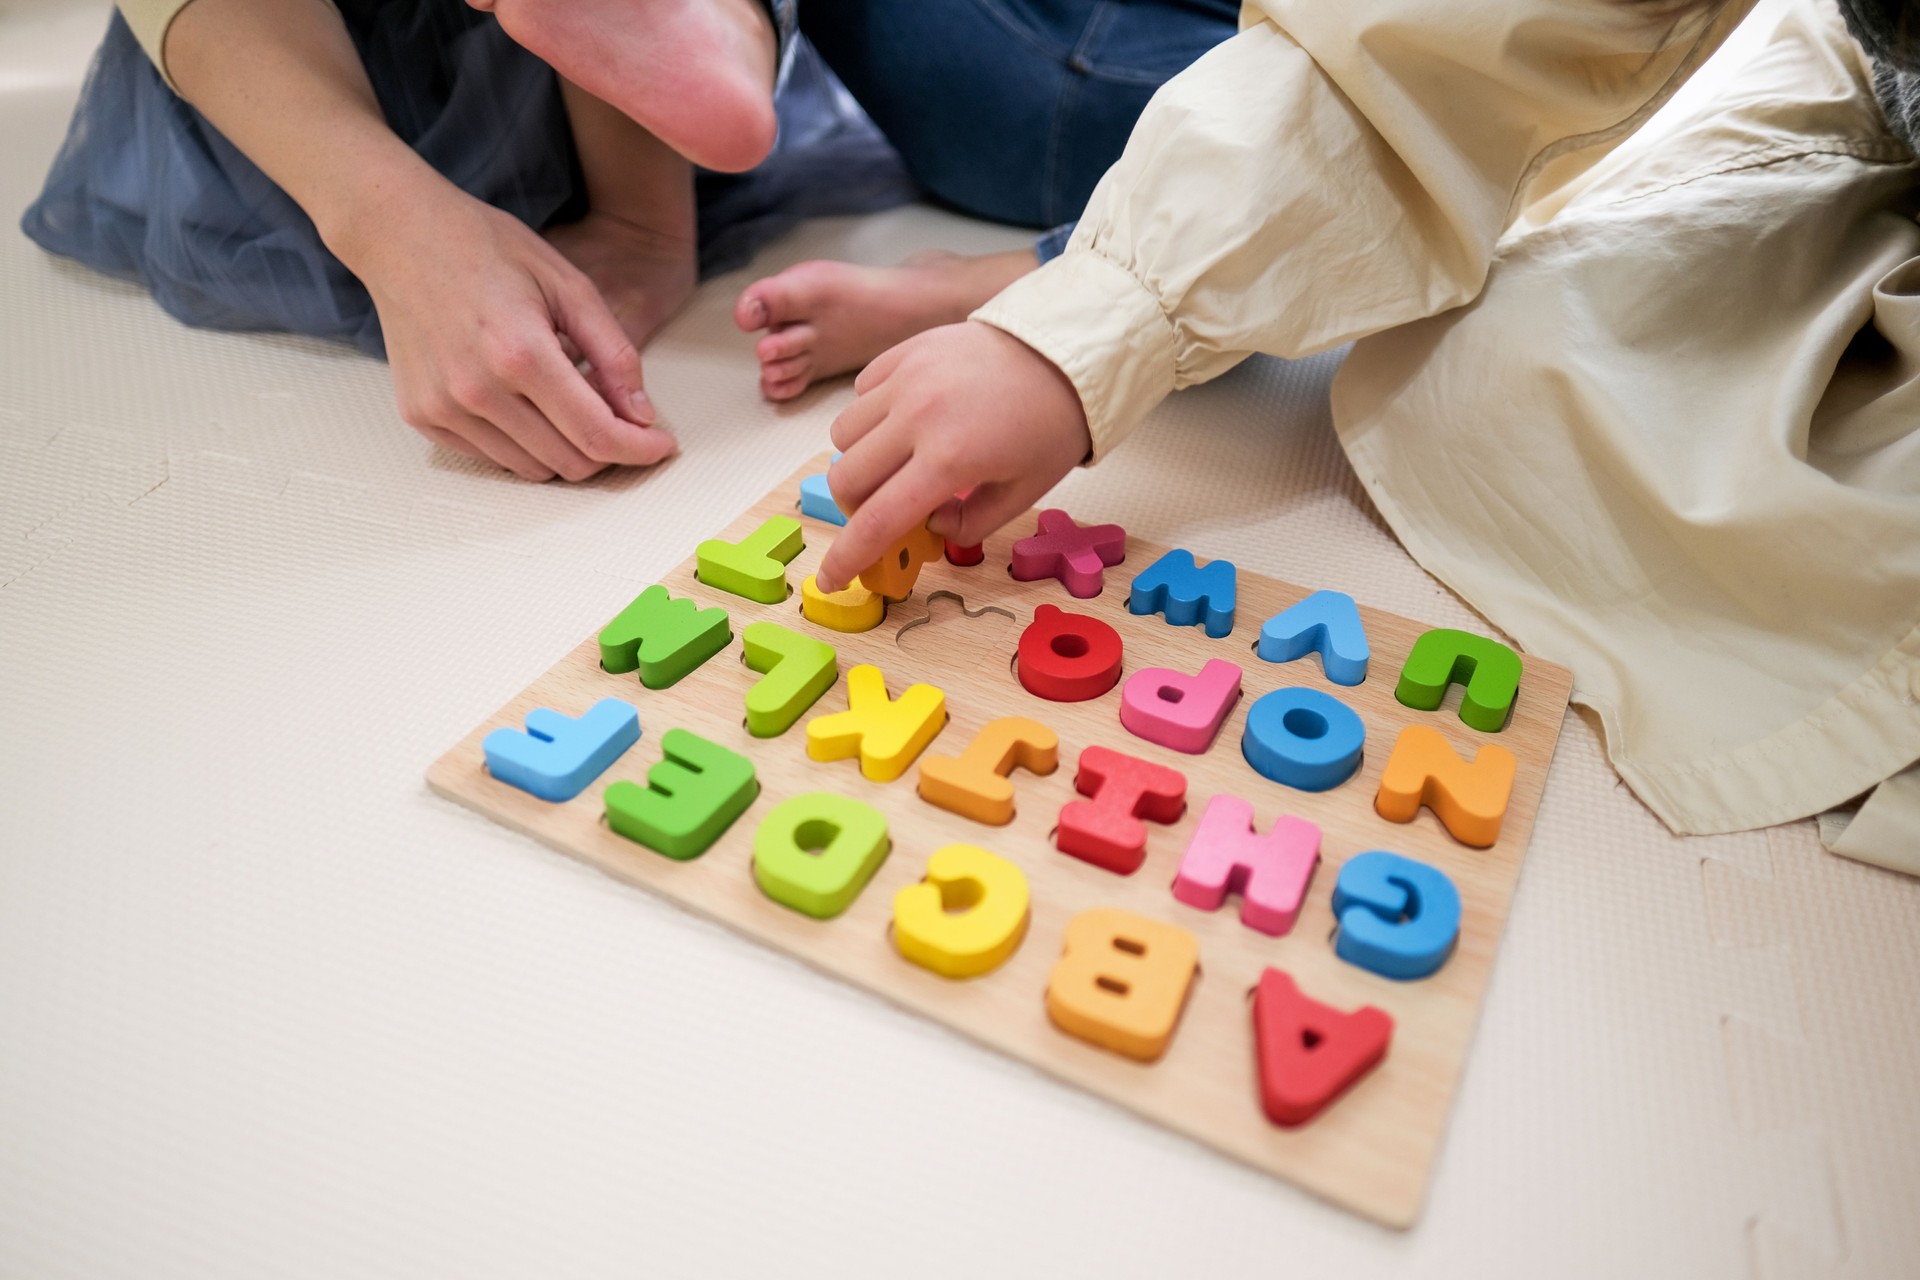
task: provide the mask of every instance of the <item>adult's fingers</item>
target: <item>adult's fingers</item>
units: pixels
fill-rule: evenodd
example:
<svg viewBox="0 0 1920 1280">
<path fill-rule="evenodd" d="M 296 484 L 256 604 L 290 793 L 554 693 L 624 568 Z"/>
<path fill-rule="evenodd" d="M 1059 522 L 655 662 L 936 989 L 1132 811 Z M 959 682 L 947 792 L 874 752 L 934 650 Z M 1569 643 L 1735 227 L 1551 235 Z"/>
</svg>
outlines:
<svg viewBox="0 0 1920 1280">
<path fill-rule="evenodd" d="M 582 481 L 603 470 L 610 464 L 587 455 L 565 438 L 529 399 L 508 393 L 488 407 L 485 416 L 512 439 L 549 466 L 562 478 L 571 481 Z"/>
<path fill-rule="evenodd" d="M 941 536 L 963 546 L 978 545 L 994 532 L 1019 515 L 1038 495 L 1029 494 L 1015 482 L 993 482 L 980 485 L 964 498 L 956 498 L 942 506 L 929 521 L 929 527 Z"/>
<path fill-rule="evenodd" d="M 557 311 L 561 332 L 572 339 L 580 354 L 590 365 L 592 382 L 616 417 L 645 427 L 657 421 L 657 412 L 645 391 L 641 356 L 596 289 L 588 281 L 582 280 L 559 291 Z"/>
<path fill-rule="evenodd" d="M 845 588 L 851 580 L 885 553 L 951 495 L 951 483 L 937 466 L 917 456 L 892 476 L 852 516 L 823 559 L 816 576 L 817 585 L 828 592 Z"/>
<path fill-rule="evenodd" d="M 912 439 L 904 432 L 882 429 L 871 432 L 831 464 L 828 471 L 828 489 L 842 512 L 853 513 L 866 503 L 875 491 L 906 464 L 912 455 Z"/>
<path fill-rule="evenodd" d="M 452 432 L 438 426 L 422 426 L 415 428 L 431 443 L 479 462 L 488 463 L 493 462 L 484 452 Z"/>
<path fill-rule="evenodd" d="M 556 473 L 553 469 L 540 462 L 493 424 L 471 413 L 460 412 L 448 415 L 442 428 L 466 441 L 496 465 L 537 483 L 551 480 Z"/>
<path fill-rule="evenodd" d="M 547 421 L 581 453 L 598 464 L 650 465 L 670 455 L 678 447 L 673 437 L 662 429 L 640 426 L 616 416 L 601 395 L 593 389 L 561 352 L 556 338 L 522 347 L 517 361 L 509 362 L 502 370 Z"/>
</svg>

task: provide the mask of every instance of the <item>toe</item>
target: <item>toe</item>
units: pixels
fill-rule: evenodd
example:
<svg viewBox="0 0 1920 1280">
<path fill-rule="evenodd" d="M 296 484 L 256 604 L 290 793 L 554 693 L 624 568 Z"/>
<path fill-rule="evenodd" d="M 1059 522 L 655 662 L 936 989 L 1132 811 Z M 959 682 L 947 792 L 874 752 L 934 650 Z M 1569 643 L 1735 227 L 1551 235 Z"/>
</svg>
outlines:
<svg viewBox="0 0 1920 1280">
<path fill-rule="evenodd" d="M 778 277 L 771 277 L 756 282 L 746 288 L 737 299 L 734 311 L 734 317 L 737 327 L 746 332 L 752 332 L 768 327 L 770 323 L 770 310 L 765 295 Z"/>
<path fill-rule="evenodd" d="M 809 385 L 809 378 L 802 376 L 780 380 L 762 376 L 761 387 L 763 395 L 768 400 L 777 402 L 793 399 L 806 390 Z"/>
<path fill-rule="evenodd" d="M 782 328 L 763 337 L 756 343 L 755 352 L 757 360 L 763 365 L 794 358 L 810 351 L 815 343 L 815 332 L 812 326 L 804 324 L 795 324 Z"/>
<path fill-rule="evenodd" d="M 802 354 L 791 358 L 765 362 L 762 366 L 762 379 L 766 382 L 784 382 L 796 379 L 807 380 L 812 374 L 812 360 L 810 355 Z"/>
</svg>

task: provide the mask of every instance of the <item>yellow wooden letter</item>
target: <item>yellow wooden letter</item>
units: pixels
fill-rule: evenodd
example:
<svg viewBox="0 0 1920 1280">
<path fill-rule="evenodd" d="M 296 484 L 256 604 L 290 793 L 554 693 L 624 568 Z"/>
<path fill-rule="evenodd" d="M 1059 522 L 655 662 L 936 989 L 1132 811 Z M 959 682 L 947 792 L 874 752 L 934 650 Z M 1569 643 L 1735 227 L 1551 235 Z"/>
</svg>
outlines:
<svg viewBox="0 0 1920 1280">
<path fill-rule="evenodd" d="M 928 684 L 913 684 L 896 701 L 887 698 L 884 676 L 878 667 L 865 664 L 853 667 L 847 675 L 849 711 L 814 718 L 807 726 L 807 749 L 809 757 L 824 762 L 859 755 L 863 775 L 873 781 L 887 782 L 900 777 L 945 724 L 944 692 Z"/>
<path fill-rule="evenodd" d="M 1100 908 L 1081 913 L 1067 924 L 1064 953 L 1053 969 L 1045 995 L 1049 1017 L 1065 1032 L 1139 1061 L 1158 1060 L 1172 1039 L 1198 962 L 1198 946 L 1187 930 L 1116 908 Z"/>
<path fill-rule="evenodd" d="M 954 844 L 939 849 L 929 860 L 925 881 L 902 888 L 894 897 L 893 938 L 904 958 L 949 978 L 968 978 L 988 973 L 1006 961 L 1020 947 L 1029 923 L 1029 887 L 1023 872 L 1014 864 L 974 845 Z"/>
<path fill-rule="evenodd" d="M 802 612 L 807 619 L 819 625 L 845 633 L 860 633 L 877 627 L 884 620 L 886 603 L 882 597 L 866 588 L 858 577 L 843 591 L 829 594 L 818 591 L 815 575 L 806 575 L 802 585 Z"/>
<path fill-rule="evenodd" d="M 1052 774 L 1058 764 L 1058 738 L 1049 727 L 1024 717 L 1003 717 L 987 723 L 960 756 L 932 756 L 921 762 L 919 795 L 932 804 L 984 823 L 1003 826 L 1015 816 L 1014 789 L 1008 775 L 1018 766 L 1040 775 Z"/>
</svg>

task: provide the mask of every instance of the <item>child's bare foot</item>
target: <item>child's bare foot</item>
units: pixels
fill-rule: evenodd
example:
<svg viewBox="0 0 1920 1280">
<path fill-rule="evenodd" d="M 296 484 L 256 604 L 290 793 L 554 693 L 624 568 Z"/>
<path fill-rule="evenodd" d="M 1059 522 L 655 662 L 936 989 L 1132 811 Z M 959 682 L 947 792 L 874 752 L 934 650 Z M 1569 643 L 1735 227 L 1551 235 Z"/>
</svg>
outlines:
<svg viewBox="0 0 1920 1280">
<path fill-rule="evenodd" d="M 735 322 L 745 331 L 769 330 L 756 346 L 763 396 L 776 401 L 791 399 L 820 379 L 858 370 L 887 349 L 927 329 L 959 321 L 1037 265 L 1030 250 L 969 257 L 937 251 L 914 256 L 898 267 L 869 267 L 833 261 L 807 261 L 749 286 L 736 303 Z"/>
<path fill-rule="evenodd" d="M 721 171 L 744 171 L 764 159 L 774 143 L 776 123 L 771 99 L 776 57 L 776 35 L 761 0 L 468 0 L 474 8 L 493 12 L 510 36 L 590 94 L 612 104 L 693 163 Z"/>
<path fill-rule="evenodd" d="M 591 211 L 580 221 L 548 228 L 543 235 L 564 257 L 591 280 L 637 350 L 690 298 L 698 281 L 694 241 L 659 234 L 600 211 Z"/>
</svg>

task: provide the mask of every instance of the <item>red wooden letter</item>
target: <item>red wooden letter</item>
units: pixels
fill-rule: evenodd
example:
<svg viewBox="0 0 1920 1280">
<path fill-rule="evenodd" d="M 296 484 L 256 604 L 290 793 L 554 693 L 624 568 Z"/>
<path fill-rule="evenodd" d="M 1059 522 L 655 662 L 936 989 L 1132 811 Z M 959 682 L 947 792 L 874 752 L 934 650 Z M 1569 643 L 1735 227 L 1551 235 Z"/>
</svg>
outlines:
<svg viewBox="0 0 1920 1280">
<path fill-rule="evenodd" d="M 1116 685 L 1121 671 L 1123 647 L 1119 633 L 1104 621 L 1090 616 L 1066 613 L 1052 604 L 1041 604 L 1018 642 L 1018 675 L 1023 686 L 1036 695 L 1055 702 L 1077 702 L 1099 697 Z"/>
<path fill-rule="evenodd" d="M 1303 995 L 1287 973 L 1270 967 L 1263 972 L 1255 992 L 1252 1012 L 1262 1108 L 1275 1125 L 1298 1126 L 1311 1120 L 1385 1057 L 1393 1031 L 1392 1017 L 1372 1005 L 1347 1014 Z"/>
<path fill-rule="evenodd" d="M 1178 820 L 1185 808 L 1186 778 L 1178 771 L 1093 745 L 1081 753 L 1075 788 L 1091 800 L 1070 802 L 1061 809 L 1055 842 L 1061 851 L 1122 875 L 1134 873 L 1144 861 L 1147 831 L 1142 818 L 1165 824 Z"/>
</svg>

